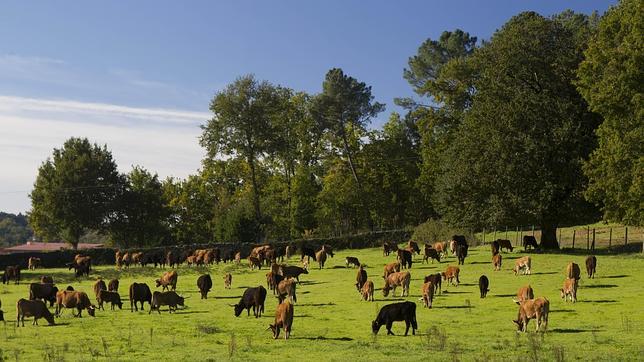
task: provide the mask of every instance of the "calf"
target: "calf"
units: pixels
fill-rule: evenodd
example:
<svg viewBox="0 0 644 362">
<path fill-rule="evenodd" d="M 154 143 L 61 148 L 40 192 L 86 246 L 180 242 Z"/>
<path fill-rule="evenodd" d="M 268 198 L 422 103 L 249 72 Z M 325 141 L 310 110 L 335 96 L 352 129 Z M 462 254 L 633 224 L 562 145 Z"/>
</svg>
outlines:
<svg viewBox="0 0 644 362">
<path fill-rule="evenodd" d="M 491 244 L 491 251 L 493 256 L 499 253 L 500 251 L 500 246 L 499 242 L 495 240 Z"/>
<path fill-rule="evenodd" d="M 576 302 L 577 298 L 578 280 L 573 278 L 565 278 L 562 289 L 560 289 L 561 298 L 566 302 L 568 301 L 568 296 L 570 299 L 574 304 Z"/>
<path fill-rule="evenodd" d="M 531 286 L 529 284 L 518 289 L 517 294 L 517 299 L 513 299 L 515 303 L 520 304 L 520 303 L 530 299 L 534 299 L 534 292 Z"/>
<path fill-rule="evenodd" d="M 324 248 L 323 249 L 317 252 L 316 251 L 315 258 L 319 265 L 319 269 L 321 269 L 323 268 L 327 258 L 327 254 Z"/>
<path fill-rule="evenodd" d="M 110 291 L 114 292 L 118 292 L 119 282 L 119 280 L 117 279 L 113 279 L 109 281 L 107 290 Z"/>
<path fill-rule="evenodd" d="M 535 237 L 530 235 L 524 235 L 523 238 L 523 242 L 524 250 L 527 251 L 531 246 L 534 250 L 538 248 L 538 245 Z"/>
<path fill-rule="evenodd" d="M 497 239 L 496 241 L 499 245 L 499 251 L 501 251 L 504 249 L 508 250 L 511 252 L 513 251 L 513 247 L 511 241 L 506 239 Z"/>
<path fill-rule="evenodd" d="M 416 252 L 419 256 L 420 254 L 420 250 L 418 245 L 415 241 L 411 241 L 411 239 L 408 243 L 407 250 L 411 251 L 412 252 Z"/>
<path fill-rule="evenodd" d="M 156 287 L 162 286 L 162 291 L 165 291 L 170 289 L 174 291 L 176 290 L 176 286 L 178 278 L 178 276 L 177 272 L 173 270 L 174 271 L 165 272 L 162 276 L 161 278 L 156 280 Z"/>
<path fill-rule="evenodd" d="M 440 294 L 442 294 L 442 278 L 441 273 L 435 273 L 437 274 L 432 274 L 424 277 L 424 283 L 431 282 L 434 288 L 434 292 L 435 294 L 437 288 Z"/>
<path fill-rule="evenodd" d="M 358 259 L 358 258 L 349 256 L 345 258 L 345 262 L 347 268 L 350 265 L 357 267 L 360 267 L 361 265 Z"/>
<path fill-rule="evenodd" d="M 383 278 L 385 278 L 390 274 L 394 273 L 395 272 L 400 272 L 401 268 L 401 266 L 400 262 L 391 262 L 393 263 L 386 264 L 384 267 L 384 273 Z"/>
<path fill-rule="evenodd" d="M 45 318 L 50 325 L 55 325 L 54 317 L 51 313 L 47 307 L 44 302 L 36 300 L 27 300 L 22 298 L 17 301 L 17 326 L 20 326 L 21 323 L 24 328 L 24 317 L 34 317 L 33 325 L 38 325 L 37 320 L 41 318 Z"/>
<path fill-rule="evenodd" d="M 531 274 L 531 260 L 530 256 L 525 256 L 515 260 L 515 265 L 513 269 L 513 271 L 517 276 L 521 269 L 524 269 L 523 273 L 524 275 L 529 274 Z"/>
<path fill-rule="evenodd" d="M 370 301 L 374 301 L 374 284 L 372 281 L 368 280 L 363 285 L 360 291 L 361 293 L 361 300 Z"/>
<path fill-rule="evenodd" d="M 411 268 L 412 266 L 412 254 L 410 251 L 403 249 L 399 249 L 397 252 L 397 259 L 401 264 L 402 268 Z"/>
<path fill-rule="evenodd" d="M 7 266 L 3 275 L 2 276 L 2 283 L 4 284 L 8 284 L 10 280 L 14 280 L 15 284 L 19 284 L 20 278 L 20 266 L 16 265 L 14 266 Z"/>
<path fill-rule="evenodd" d="M 498 253 L 494 255 L 493 254 L 492 261 L 494 268 L 495 271 L 499 271 L 501 269 L 502 263 L 502 257 L 500 253 Z"/>
<path fill-rule="evenodd" d="M 292 327 L 294 312 L 294 308 L 292 304 L 287 301 L 287 302 L 279 304 L 276 310 L 275 319 L 274 324 L 272 324 L 268 327 L 272 330 L 274 339 L 278 338 L 280 333 L 280 329 L 283 328 L 285 333 L 284 338 L 287 339 L 289 338 Z"/>
<path fill-rule="evenodd" d="M 56 296 L 56 316 L 60 316 L 63 308 L 76 309 L 78 312 L 78 314 L 71 313 L 76 317 L 82 317 L 82 310 L 86 309 L 89 315 L 93 317 L 95 316 L 95 311 L 96 307 L 92 305 L 86 293 L 77 291 L 70 291 L 64 290 L 58 292 Z"/>
<path fill-rule="evenodd" d="M 184 307 L 184 302 L 185 298 L 173 291 L 167 291 L 163 292 L 155 291 L 152 295 L 152 299 L 150 307 L 149 314 L 154 310 L 157 310 L 158 314 L 160 314 L 160 307 L 166 305 L 169 307 L 169 313 L 173 313 L 177 310 L 177 306 L 181 306 Z"/>
<path fill-rule="evenodd" d="M 138 311 L 137 304 L 139 301 L 141 304 L 141 310 L 144 311 L 144 302 L 151 304 L 152 294 L 150 289 L 148 285 L 144 283 L 135 283 L 130 284 L 129 293 L 129 299 L 131 307 L 131 312 Z"/>
<path fill-rule="evenodd" d="M 433 298 L 434 294 L 434 290 L 435 288 L 431 281 L 428 281 L 423 284 L 421 291 L 422 296 L 421 300 L 423 300 L 424 307 L 431 308 L 432 308 Z"/>
<path fill-rule="evenodd" d="M 103 303 L 111 303 L 111 310 L 115 310 L 114 306 L 117 305 L 121 310 L 123 304 L 120 296 L 117 292 L 104 290 L 100 290 L 97 296 L 98 308 L 104 310 Z"/>
<path fill-rule="evenodd" d="M 212 280 L 209 274 L 204 274 L 199 277 L 197 281 L 197 285 L 201 295 L 201 299 L 207 299 L 208 292 L 209 292 L 212 287 Z"/>
<path fill-rule="evenodd" d="M 566 277 L 578 280 L 580 279 L 580 269 L 579 265 L 573 262 L 572 262 L 567 265 L 566 270 Z"/>
<path fill-rule="evenodd" d="M 40 267 L 41 259 L 37 257 L 29 257 L 28 262 L 28 269 L 30 270 L 34 270 Z"/>
<path fill-rule="evenodd" d="M 458 286 L 458 284 L 460 284 L 459 276 L 460 272 L 460 268 L 458 267 L 452 266 L 448 266 L 445 272 L 442 272 L 441 274 L 444 280 L 452 284 L 453 285 Z M 456 284 L 452 281 L 456 278 Z"/>
<path fill-rule="evenodd" d="M 468 252 L 468 245 L 466 244 L 458 244 L 457 246 L 456 253 L 458 260 L 458 265 L 463 265 Z"/>
<path fill-rule="evenodd" d="M 430 259 L 432 259 L 432 264 L 434 259 L 438 261 L 440 264 L 440 258 L 441 258 L 440 254 L 437 250 L 426 244 L 424 250 L 424 252 L 423 263 L 427 262 Z"/>
<path fill-rule="evenodd" d="M 587 257 L 585 261 L 588 278 L 593 278 L 594 280 L 594 274 L 596 273 L 596 269 L 597 259 L 594 255 L 591 255 Z"/>
<path fill-rule="evenodd" d="M 517 326 L 518 331 L 527 332 L 527 326 L 530 319 L 536 319 L 536 331 L 538 332 L 541 326 L 544 325 L 544 332 L 547 328 L 549 309 L 549 301 L 545 298 L 541 297 L 536 299 L 530 299 L 520 303 L 518 315 L 517 319 L 513 321 Z"/>
<path fill-rule="evenodd" d="M 363 267 L 364 266 L 360 266 L 356 277 L 356 284 L 355 284 L 358 291 L 359 292 L 361 291 L 364 284 L 367 280 L 367 274 Z"/>
<path fill-rule="evenodd" d="M 390 290 L 393 290 L 392 295 L 395 296 L 395 291 L 398 286 L 401 286 L 402 288 L 401 296 L 404 297 L 409 295 L 409 286 L 411 278 L 411 274 L 407 271 L 389 274 L 385 279 L 385 283 L 383 289 L 383 294 L 386 298 L 388 295 Z"/>
<path fill-rule="evenodd" d="M 450 240 L 449 243 L 449 248 L 453 256 L 457 255 L 456 254 L 456 250 L 457 244 L 456 240 Z"/>
<path fill-rule="evenodd" d="M 49 301 L 50 307 L 52 307 L 56 301 L 56 295 L 58 292 L 58 288 L 52 284 L 31 283 L 29 287 L 29 300 L 38 300 Z"/>
<path fill-rule="evenodd" d="M 286 278 L 290 278 L 288 277 L 295 278 L 299 283 L 299 276 L 302 274 L 308 274 L 308 271 L 306 269 L 296 266 L 281 265 L 279 268 L 280 274 Z"/>
<path fill-rule="evenodd" d="M 232 276 L 230 273 L 226 273 L 224 277 L 224 281 L 225 287 L 226 289 L 230 289 L 232 284 Z"/>
<path fill-rule="evenodd" d="M 405 302 L 395 303 L 387 305 L 381 308 L 376 318 L 372 323 L 372 330 L 373 334 L 377 334 L 381 326 L 385 324 L 388 335 L 395 335 L 391 330 L 392 325 L 394 321 L 405 321 L 406 327 L 405 335 L 407 337 L 410 325 L 412 326 L 412 334 L 415 335 L 415 331 L 418 327 L 416 319 L 416 304 L 412 302 L 406 301 Z"/>
<path fill-rule="evenodd" d="M 489 288 L 489 282 L 488 278 L 484 275 L 482 275 L 479 279 L 479 286 L 480 294 L 480 298 L 485 298 L 486 296 L 489 291 L 488 286 Z"/>
<path fill-rule="evenodd" d="M 296 282 L 292 279 L 287 279 L 279 282 L 277 289 L 277 298 L 281 304 L 287 297 L 291 303 L 297 303 L 296 290 Z"/>
<path fill-rule="evenodd" d="M 266 290 L 263 286 L 259 286 L 254 288 L 247 288 L 244 293 L 238 304 L 234 305 L 234 313 L 237 318 L 245 308 L 248 316 L 250 313 L 250 309 L 252 308 L 256 318 L 260 317 L 264 309 L 264 304 L 267 294 Z"/>
</svg>

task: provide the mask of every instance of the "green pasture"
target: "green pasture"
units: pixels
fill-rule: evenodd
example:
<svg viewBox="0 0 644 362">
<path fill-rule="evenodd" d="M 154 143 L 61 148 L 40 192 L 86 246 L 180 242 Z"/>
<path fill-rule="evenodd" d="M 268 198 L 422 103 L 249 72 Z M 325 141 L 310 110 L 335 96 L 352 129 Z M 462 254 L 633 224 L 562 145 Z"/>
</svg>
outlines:
<svg viewBox="0 0 644 362">
<path fill-rule="evenodd" d="M 266 329 L 273 320 L 277 300 L 269 293 L 266 304 L 266 314 L 258 319 L 244 315 L 234 318 L 232 304 L 236 303 L 246 287 L 265 284 L 265 270 L 251 271 L 244 265 L 221 264 L 207 269 L 179 267 L 178 293 L 191 297 L 186 301 L 188 308 L 171 315 L 165 310 L 148 315 L 148 310 L 132 313 L 127 298 L 128 285 L 135 281 L 148 283 L 153 290 L 155 278 L 162 273 L 161 269 L 137 267 L 118 272 L 113 266 L 97 266 L 89 279 L 76 280 L 69 271 L 62 269 L 24 271 L 21 285 L 0 285 L 0 296 L 7 323 L 0 326 L 0 360 L 157 360 L 244 360 L 382 361 L 397 360 L 564 360 L 587 359 L 612 360 L 641 360 L 644 355 L 644 312 L 642 308 L 644 259 L 640 254 L 598 256 L 597 277 L 591 280 L 582 275 L 577 304 L 564 303 L 559 295 L 566 264 L 571 261 L 579 263 L 585 273 L 584 256 L 559 254 L 532 254 L 533 273 L 529 276 L 516 276 L 510 271 L 513 262 L 522 252 L 504 253 L 503 271 L 493 272 L 488 246 L 471 249 L 465 265 L 461 267 L 461 285 L 457 287 L 443 285 L 443 294 L 436 296 L 433 309 L 424 309 L 419 299 L 423 275 L 443 271 L 449 265 L 457 265 L 452 255 L 441 263 L 421 264 L 417 255 L 412 270 L 411 295 L 405 299 L 416 302 L 419 328 L 415 336 L 404 337 L 404 322 L 394 324 L 394 336 L 387 336 L 384 326 L 376 337 L 371 334 L 370 325 L 380 307 L 402 299 L 397 296 L 384 298 L 380 289 L 376 290 L 376 302 L 362 302 L 354 287 L 356 270 L 344 266 L 344 256 L 356 256 L 367 265 L 367 273 L 378 289 L 382 287 L 382 265 L 393 260 L 395 256 L 383 257 L 380 249 L 346 250 L 337 252 L 322 271 L 313 266 L 297 290 L 298 300 L 291 339 L 274 340 Z M 76 290 L 85 290 L 94 301 L 91 285 L 99 275 L 106 279 L 117 277 L 121 280 L 120 292 L 125 302 L 123 311 L 97 311 L 97 317 L 73 318 L 69 309 L 49 327 L 44 319 L 36 326 L 15 327 L 15 304 L 19 298 L 28 296 L 28 283 L 37 280 L 41 274 L 52 274 L 60 289 L 72 284 Z M 548 330 L 545 334 L 534 333 L 535 321 L 530 321 L 528 334 L 517 334 L 513 323 L 518 307 L 511 300 L 517 289 L 531 283 L 537 296 L 544 296 L 551 301 Z M 209 271 L 215 283 L 208 300 L 200 300 L 196 284 L 197 276 Z M 487 298 L 479 299 L 477 280 L 483 273 L 490 279 L 490 291 Z M 223 276 L 225 272 L 233 273 L 233 289 L 224 289 Z M 289 263 L 299 263 L 294 257 Z"/>
</svg>

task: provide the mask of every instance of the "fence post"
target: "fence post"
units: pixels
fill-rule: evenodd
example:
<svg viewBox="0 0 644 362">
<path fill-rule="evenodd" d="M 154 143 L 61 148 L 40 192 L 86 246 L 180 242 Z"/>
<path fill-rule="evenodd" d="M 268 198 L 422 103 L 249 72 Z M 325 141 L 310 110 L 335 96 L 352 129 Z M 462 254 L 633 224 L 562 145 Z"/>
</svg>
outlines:
<svg viewBox="0 0 644 362">
<path fill-rule="evenodd" d="M 587 227 L 587 250 L 589 250 L 590 238 L 590 229 L 588 225 Z"/>
<path fill-rule="evenodd" d="M 515 240 L 515 246 L 518 246 L 519 244 L 519 228 L 517 225 L 516 229 Z"/>
<path fill-rule="evenodd" d="M 495 225 L 494 232 L 493 240 L 497 240 L 496 235 L 497 231 L 497 227 Z"/>
<path fill-rule="evenodd" d="M 573 249 L 575 248 L 575 244 L 576 230 L 573 230 L 572 246 L 572 250 Z"/>
<path fill-rule="evenodd" d="M 482 237 L 483 241 L 483 244 L 485 244 L 485 239 L 486 237 L 485 232 L 485 228 L 483 228 L 483 239 Z"/>
<path fill-rule="evenodd" d="M 535 228 L 533 224 L 532 226 L 532 234 L 533 238 L 535 234 Z"/>
<path fill-rule="evenodd" d="M 595 250 L 595 245 L 596 235 L 595 231 L 596 231 L 594 227 L 593 229 L 592 246 L 592 250 Z"/>
<path fill-rule="evenodd" d="M 625 227 L 625 245 L 627 245 L 628 237 L 628 227 Z"/>
<path fill-rule="evenodd" d="M 506 225 L 505 230 L 505 239 L 508 240 L 509 240 L 508 237 L 508 228 Z"/>
<path fill-rule="evenodd" d="M 520 244 L 523 238 L 522 231 L 523 233 L 522 226 L 520 227 L 519 242 L 518 241 L 517 246 L 518 246 L 522 245 Z"/>
<path fill-rule="evenodd" d="M 562 228 L 559 228 L 559 238 L 558 240 L 561 247 L 563 247 L 562 240 Z"/>
<path fill-rule="evenodd" d="M 612 226 L 609 231 L 609 248 L 611 247 L 612 241 Z"/>
</svg>

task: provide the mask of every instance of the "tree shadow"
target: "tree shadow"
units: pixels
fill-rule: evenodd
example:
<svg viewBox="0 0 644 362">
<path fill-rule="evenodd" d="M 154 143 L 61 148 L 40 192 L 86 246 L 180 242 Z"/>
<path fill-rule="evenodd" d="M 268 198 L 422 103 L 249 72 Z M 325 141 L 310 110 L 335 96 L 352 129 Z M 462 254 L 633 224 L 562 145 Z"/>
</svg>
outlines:
<svg viewBox="0 0 644 362">
<path fill-rule="evenodd" d="M 577 333 L 594 332 L 598 332 L 603 330 L 597 329 L 582 329 L 562 328 L 555 328 L 548 331 L 553 333 L 572 334 Z"/>
</svg>

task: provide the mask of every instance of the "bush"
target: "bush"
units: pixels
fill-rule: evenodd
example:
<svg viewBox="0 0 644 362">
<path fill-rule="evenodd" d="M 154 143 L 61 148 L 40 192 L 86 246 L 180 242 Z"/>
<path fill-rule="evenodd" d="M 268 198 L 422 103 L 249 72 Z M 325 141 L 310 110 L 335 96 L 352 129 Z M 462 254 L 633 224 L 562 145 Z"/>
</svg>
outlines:
<svg viewBox="0 0 644 362">
<path fill-rule="evenodd" d="M 442 220 L 429 219 L 415 228 L 412 236 L 412 240 L 421 243 L 431 244 L 440 241 L 447 241 L 451 239 L 453 235 L 465 235 L 469 245 L 474 246 L 478 244 L 478 240 L 474 235 L 474 234 L 462 229 L 454 228 L 450 226 Z"/>
</svg>

